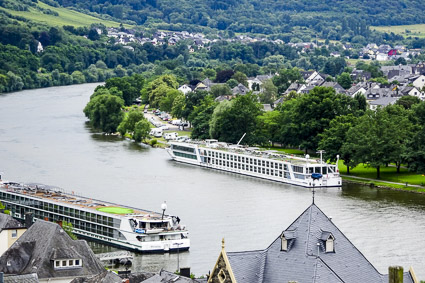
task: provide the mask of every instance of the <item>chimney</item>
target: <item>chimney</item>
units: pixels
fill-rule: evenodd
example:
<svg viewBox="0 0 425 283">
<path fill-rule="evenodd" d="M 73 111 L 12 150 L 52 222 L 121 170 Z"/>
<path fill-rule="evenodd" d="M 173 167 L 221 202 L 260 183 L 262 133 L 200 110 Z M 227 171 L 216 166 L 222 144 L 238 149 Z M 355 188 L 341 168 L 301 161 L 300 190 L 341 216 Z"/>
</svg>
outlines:
<svg viewBox="0 0 425 283">
<path fill-rule="evenodd" d="M 399 266 L 393 266 L 389 267 L 389 283 L 403 283 L 403 267 Z"/>
<path fill-rule="evenodd" d="M 190 267 L 184 267 L 180 268 L 180 275 L 185 277 L 190 278 Z"/>
<path fill-rule="evenodd" d="M 33 214 L 32 212 L 29 212 L 25 213 L 25 226 L 27 229 L 31 227 L 33 223 Z"/>
</svg>

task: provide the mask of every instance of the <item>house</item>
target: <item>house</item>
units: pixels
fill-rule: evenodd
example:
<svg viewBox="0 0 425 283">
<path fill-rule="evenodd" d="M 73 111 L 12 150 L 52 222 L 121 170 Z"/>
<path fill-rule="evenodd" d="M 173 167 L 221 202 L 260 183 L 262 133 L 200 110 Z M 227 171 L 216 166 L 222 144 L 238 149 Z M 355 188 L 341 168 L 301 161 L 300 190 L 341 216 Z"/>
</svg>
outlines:
<svg viewBox="0 0 425 283">
<path fill-rule="evenodd" d="M 369 101 L 369 107 L 371 110 L 375 110 L 379 107 L 384 107 L 391 104 L 392 105 L 400 98 L 398 97 L 383 97 L 381 98 L 373 101 Z"/>
<path fill-rule="evenodd" d="M 360 83 L 359 83 L 349 88 L 346 92 L 347 94 L 353 97 L 358 93 L 365 95 L 366 91 L 367 91 L 366 84 Z"/>
<path fill-rule="evenodd" d="M 192 88 L 186 84 L 183 85 L 178 88 L 179 92 L 180 91 L 184 94 L 186 95 L 187 93 L 192 92 Z"/>
<path fill-rule="evenodd" d="M 325 82 L 320 86 L 325 87 L 330 87 L 336 90 L 334 91 L 338 94 L 343 93 L 341 94 L 346 94 L 346 91 L 339 83 L 335 82 Z"/>
<path fill-rule="evenodd" d="M 232 89 L 232 94 L 235 95 L 243 95 L 247 94 L 250 90 L 242 84 L 240 83 Z"/>
<path fill-rule="evenodd" d="M 4 253 L 17 239 L 19 239 L 26 230 L 26 228 L 18 221 L 8 214 L 0 213 L 0 255 Z"/>
<path fill-rule="evenodd" d="M 412 85 L 413 83 L 413 86 L 420 90 L 422 90 L 425 85 L 425 76 L 423 75 L 421 75 L 419 76 L 413 80 Z"/>
<path fill-rule="evenodd" d="M 349 240 L 338 228 L 327 215 L 322 212 L 313 202 L 306 210 L 265 249 L 259 250 L 235 252 L 226 252 L 223 238 L 221 252 L 207 282 L 216 283 L 257 282 L 255 283 L 276 282 L 349 283 L 370 282 L 388 282 L 388 276 L 380 273 Z M 403 274 L 404 283 L 413 283 L 416 277 L 412 268 Z"/>
<path fill-rule="evenodd" d="M 57 224 L 38 219 L 0 258 L 0 272 L 9 275 L 23 275 L 36 273 L 40 282 L 70 282 L 74 277 L 89 276 L 94 276 L 105 271 L 101 263 L 95 256 L 85 240 L 72 240 L 68 234 Z"/>
<path fill-rule="evenodd" d="M 389 59 L 389 57 L 387 53 L 377 53 L 375 59 L 378 61 L 388 61 Z"/>
<path fill-rule="evenodd" d="M 350 75 L 352 80 L 355 81 L 364 81 L 364 82 L 369 80 L 370 78 L 371 80 L 371 73 L 363 70 L 360 70 L 354 69 Z"/>
</svg>

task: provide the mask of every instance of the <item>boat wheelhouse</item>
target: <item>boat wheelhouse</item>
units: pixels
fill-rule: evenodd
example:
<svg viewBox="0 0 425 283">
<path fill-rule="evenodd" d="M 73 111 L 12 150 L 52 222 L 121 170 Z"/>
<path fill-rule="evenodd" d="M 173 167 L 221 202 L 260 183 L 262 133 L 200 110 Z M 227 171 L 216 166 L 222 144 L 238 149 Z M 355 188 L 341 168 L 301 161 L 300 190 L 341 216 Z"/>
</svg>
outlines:
<svg viewBox="0 0 425 283">
<path fill-rule="evenodd" d="M 22 184 L 10 182 L 4 182 L 0 181 L 0 200 L 14 218 L 22 220 L 33 218 L 33 221 L 40 219 L 60 223 L 65 221 L 73 225 L 73 234 L 110 245 L 137 252 L 163 252 L 188 250 L 191 245 L 185 225 L 180 225 L 180 218 L 175 216 L 163 215 L 167 205 L 163 204 L 163 214 L 154 212 L 78 196 L 73 193 L 66 193 L 61 189 L 38 184 Z"/>
<path fill-rule="evenodd" d="M 173 160 L 200 166 L 210 168 L 261 178 L 274 181 L 307 187 L 340 187 L 342 182 L 337 165 L 324 163 L 322 157 L 320 160 L 312 159 L 307 155 L 304 157 L 298 157 L 291 155 L 285 155 L 270 151 L 261 151 L 257 148 L 247 148 L 237 145 L 230 145 L 211 139 L 200 142 L 170 142 L 170 147 L 166 149 Z M 311 173 L 318 173 L 322 174 L 322 178 L 314 182 Z"/>
</svg>

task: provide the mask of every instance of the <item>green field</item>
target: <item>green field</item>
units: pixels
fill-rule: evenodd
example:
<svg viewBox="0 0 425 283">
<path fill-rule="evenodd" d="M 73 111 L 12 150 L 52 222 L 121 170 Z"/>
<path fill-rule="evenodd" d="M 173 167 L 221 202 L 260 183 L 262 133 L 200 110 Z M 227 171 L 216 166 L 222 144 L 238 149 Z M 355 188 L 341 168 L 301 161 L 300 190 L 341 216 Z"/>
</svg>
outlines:
<svg viewBox="0 0 425 283">
<path fill-rule="evenodd" d="M 286 154 L 303 155 L 305 154 L 304 151 L 296 149 L 292 149 L 276 147 L 261 147 L 261 149 L 268 150 L 272 150 L 280 152 Z"/>
<path fill-rule="evenodd" d="M 29 11 L 18 11 L 2 8 L 1 9 L 15 16 L 20 16 L 35 22 L 43 23 L 49 26 L 58 26 L 71 25 L 75 27 L 89 26 L 94 23 L 101 23 L 109 27 L 119 27 L 120 23 L 101 19 L 72 10 L 60 7 L 53 7 L 41 2 L 38 2 L 38 6 L 44 9 L 49 9 L 59 14 L 59 16 L 49 15 L 45 14 L 38 10 L 32 7 L 29 8 Z"/>
<path fill-rule="evenodd" d="M 416 185 L 425 185 L 425 176 L 423 175 L 411 172 L 404 168 L 400 168 L 400 173 L 397 174 L 395 167 L 381 167 L 381 180 L 386 181 L 402 183 L 406 183 Z M 350 175 L 360 177 L 367 178 L 376 179 L 376 169 L 372 167 L 367 167 L 361 164 L 354 168 L 355 169 L 350 169 Z M 342 174 L 346 174 L 346 167 L 340 159 L 339 164 L 339 169 Z"/>
<path fill-rule="evenodd" d="M 101 208 L 97 208 L 96 210 L 107 213 L 116 214 L 129 214 L 134 212 L 133 209 L 128 208 L 116 207 L 99 207 Z"/>
<path fill-rule="evenodd" d="M 425 24 L 418 24 L 414 25 L 410 25 L 390 26 L 375 26 L 369 27 L 373 30 L 379 31 L 380 32 L 384 32 L 397 34 L 402 35 L 406 37 L 410 36 L 415 37 L 425 37 Z"/>
</svg>

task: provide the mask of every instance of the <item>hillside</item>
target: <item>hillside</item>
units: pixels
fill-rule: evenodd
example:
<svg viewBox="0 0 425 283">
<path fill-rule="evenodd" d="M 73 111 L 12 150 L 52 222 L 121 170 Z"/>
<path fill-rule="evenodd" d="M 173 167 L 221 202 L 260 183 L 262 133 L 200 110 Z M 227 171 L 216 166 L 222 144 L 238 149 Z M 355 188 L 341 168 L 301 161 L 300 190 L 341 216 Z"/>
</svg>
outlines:
<svg viewBox="0 0 425 283">
<path fill-rule="evenodd" d="M 159 28 L 170 29 L 185 29 L 191 31 L 207 31 L 213 29 L 234 32 L 245 32 L 269 34 L 290 33 L 293 27 L 300 27 L 318 33 L 321 38 L 338 39 L 345 34 L 349 36 L 361 35 L 368 36 L 367 26 L 401 25 L 425 23 L 425 2 L 421 0 L 408 0 L 404 1 L 388 0 L 377 0 L 372 2 L 363 0 L 332 0 L 328 1 L 312 0 L 289 0 L 285 1 L 267 0 L 174 0 L 114 0 L 110 1 L 98 0 L 48 0 L 66 7 L 73 7 L 83 11 L 95 12 L 101 14 L 107 14 L 118 20 L 130 20 L 140 24 L 146 23 Z"/>
<path fill-rule="evenodd" d="M 29 20 L 51 26 L 63 26 L 68 25 L 76 27 L 90 26 L 92 24 L 102 24 L 109 27 L 117 27 L 121 24 L 115 21 L 102 19 L 63 7 L 54 7 L 41 2 L 35 3 L 31 3 L 34 5 L 27 5 L 23 2 L 21 7 L 25 8 L 15 7 L 8 4 L 7 0 L 0 7 L 1 10 L 6 12 L 13 16 L 22 17 Z M 20 3 L 18 1 L 14 3 Z"/>
</svg>

